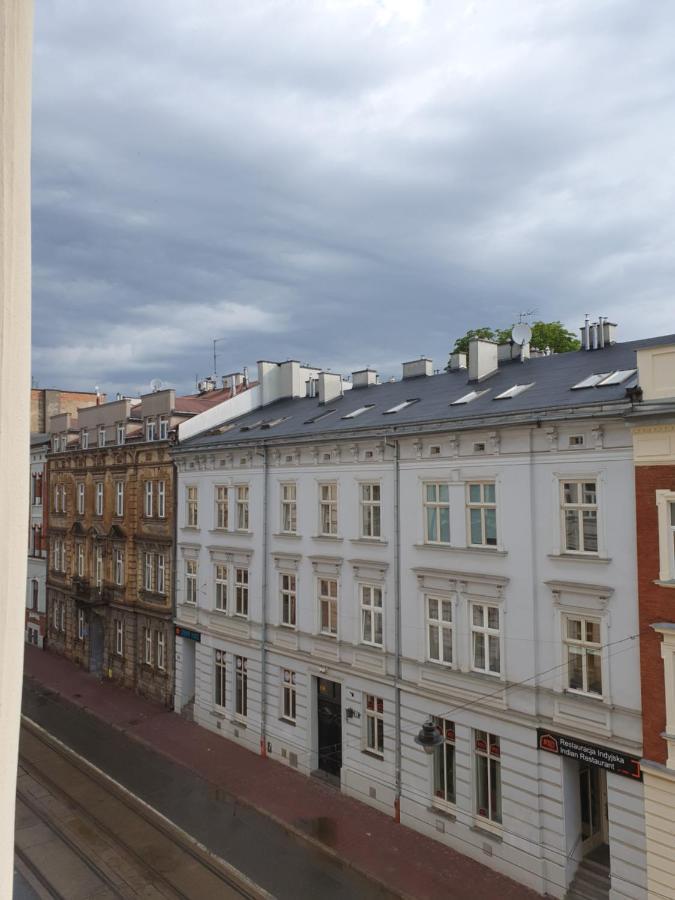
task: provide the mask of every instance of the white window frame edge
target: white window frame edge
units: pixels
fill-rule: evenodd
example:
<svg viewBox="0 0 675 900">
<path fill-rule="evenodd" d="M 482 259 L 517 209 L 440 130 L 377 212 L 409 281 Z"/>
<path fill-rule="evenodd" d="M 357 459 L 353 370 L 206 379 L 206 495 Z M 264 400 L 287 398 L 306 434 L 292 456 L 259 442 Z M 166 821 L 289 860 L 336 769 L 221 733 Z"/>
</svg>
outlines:
<svg viewBox="0 0 675 900">
<path fill-rule="evenodd" d="M 607 543 L 605 532 L 605 471 L 587 472 L 561 472 L 557 471 L 552 473 L 555 504 L 553 508 L 557 509 L 558 535 L 557 545 L 552 550 L 551 556 L 567 556 L 581 559 L 606 559 L 608 555 Z M 567 481 L 596 481 L 597 523 L 597 530 L 598 548 L 597 552 L 568 551 L 565 547 L 564 531 L 563 493 L 562 482 Z"/>
<path fill-rule="evenodd" d="M 663 489 L 659 489 L 655 492 L 658 522 L 659 564 L 659 579 L 664 582 L 675 581 L 675 571 L 671 571 L 670 548 L 669 538 L 671 527 L 668 517 L 668 508 L 670 503 L 675 503 L 675 492 Z"/>
<path fill-rule="evenodd" d="M 603 651 L 609 642 L 610 632 L 609 611 L 605 605 L 591 606 L 563 603 L 559 598 L 560 591 L 553 591 L 554 625 L 559 639 L 554 645 L 554 662 L 558 667 L 550 689 L 561 697 L 577 697 L 611 706 L 612 699 L 609 656 Z M 600 620 L 601 674 L 603 691 L 601 696 L 589 694 L 567 687 L 568 674 L 565 655 L 564 620 L 568 618 L 590 618 Z"/>
</svg>

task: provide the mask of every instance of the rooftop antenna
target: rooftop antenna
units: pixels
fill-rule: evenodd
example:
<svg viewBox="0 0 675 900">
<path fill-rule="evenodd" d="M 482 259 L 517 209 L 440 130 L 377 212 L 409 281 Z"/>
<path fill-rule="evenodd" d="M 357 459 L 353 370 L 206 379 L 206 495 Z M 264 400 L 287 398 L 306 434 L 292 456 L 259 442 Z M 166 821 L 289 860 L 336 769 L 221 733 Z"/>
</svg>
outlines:
<svg viewBox="0 0 675 900">
<path fill-rule="evenodd" d="M 527 324 L 525 320 L 529 319 L 533 316 L 538 312 L 537 308 L 532 309 L 532 310 L 519 313 L 519 320 L 518 324 L 523 324 L 523 323 Z"/>
<path fill-rule="evenodd" d="M 226 340 L 225 336 L 220 338 L 212 340 L 213 348 L 213 373 L 215 379 L 217 376 L 217 362 L 216 347 L 217 343 Z"/>
<path fill-rule="evenodd" d="M 153 392 L 157 392 L 161 389 L 162 383 L 160 379 L 156 378 L 151 381 L 150 385 Z"/>
</svg>

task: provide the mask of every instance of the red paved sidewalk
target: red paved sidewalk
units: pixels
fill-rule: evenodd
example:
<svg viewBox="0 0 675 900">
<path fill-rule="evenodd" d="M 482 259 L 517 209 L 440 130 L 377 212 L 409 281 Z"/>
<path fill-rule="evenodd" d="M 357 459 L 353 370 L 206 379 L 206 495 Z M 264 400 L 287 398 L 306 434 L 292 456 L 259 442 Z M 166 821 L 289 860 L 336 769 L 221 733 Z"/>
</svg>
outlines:
<svg viewBox="0 0 675 900">
<path fill-rule="evenodd" d="M 401 825 L 379 811 L 343 795 L 338 790 L 269 759 L 265 760 L 240 746 L 108 682 L 101 682 L 60 656 L 25 645 L 25 674 L 53 691 L 203 777 L 213 785 L 306 838 L 309 823 L 330 817 L 330 833 L 320 842 L 321 847 L 396 892 L 422 900 L 452 896 L 453 900 L 481 900 L 535 898 L 539 895 L 431 839 Z"/>
</svg>

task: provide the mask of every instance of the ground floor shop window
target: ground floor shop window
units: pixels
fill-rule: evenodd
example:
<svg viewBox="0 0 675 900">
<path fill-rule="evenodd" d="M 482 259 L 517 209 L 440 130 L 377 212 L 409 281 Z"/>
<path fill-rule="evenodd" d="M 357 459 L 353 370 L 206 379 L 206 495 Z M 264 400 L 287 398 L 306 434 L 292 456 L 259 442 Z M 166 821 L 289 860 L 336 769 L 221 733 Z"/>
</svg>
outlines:
<svg viewBox="0 0 675 900">
<path fill-rule="evenodd" d="M 224 651 L 219 650 L 215 650 L 215 692 L 214 699 L 215 705 L 225 709 L 226 703 L 226 655 Z"/>
<path fill-rule="evenodd" d="M 236 680 L 235 689 L 235 711 L 237 715 L 243 718 L 247 716 L 247 659 L 236 655 L 235 660 L 235 676 Z"/>
<path fill-rule="evenodd" d="M 476 765 L 476 810 L 478 815 L 494 822 L 501 823 L 502 819 L 501 798 L 501 771 L 500 738 L 485 731 L 474 730 L 474 746 Z"/>
<path fill-rule="evenodd" d="M 282 717 L 286 720 L 294 723 L 296 719 L 296 673 L 290 670 L 284 669 L 282 671 L 283 678 L 282 689 Z"/>
<path fill-rule="evenodd" d="M 383 756 L 384 752 L 384 703 L 383 699 L 366 693 L 365 698 L 366 742 L 366 749 L 372 753 Z"/>
<path fill-rule="evenodd" d="M 434 768 L 434 797 L 437 802 L 443 803 L 454 804 L 456 799 L 455 784 L 455 728 L 453 722 L 434 716 L 433 721 L 437 731 L 444 737 L 444 743 L 436 749 L 433 756 Z"/>
</svg>

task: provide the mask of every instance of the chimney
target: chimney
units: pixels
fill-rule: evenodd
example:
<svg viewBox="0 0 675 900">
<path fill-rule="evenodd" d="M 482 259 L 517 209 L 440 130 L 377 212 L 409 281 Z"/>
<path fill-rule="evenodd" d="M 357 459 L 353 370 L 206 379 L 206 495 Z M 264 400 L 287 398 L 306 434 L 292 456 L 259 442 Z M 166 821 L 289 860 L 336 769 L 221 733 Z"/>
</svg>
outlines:
<svg viewBox="0 0 675 900">
<path fill-rule="evenodd" d="M 354 389 L 370 386 L 378 383 L 378 376 L 377 371 L 369 368 L 352 372 L 352 384 Z"/>
<path fill-rule="evenodd" d="M 318 394 L 320 404 L 326 404 L 337 398 L 342 396 L 342 379 L 341 375 L 335 373 L 321 372 L 318 378 Z"/>
<path fill-rule="evenodd" d="M 616 343 L 616 335 L 617 325 L 608 321 L 607 317 L 604 317 L 602 326 L 604 346 L 611 345 Z"/>
<path fill-rule="evenodd" d="M 469 373 L 469 381 L 481 381 L 496 372 L 498 368 L 498 345 L 493 341 L 477 338 L 472 338 L 469 343 L 469 363 L 468 367 Z"/>
<path fill-rule="evenodd" d="M 467 355 L 464 353 L 459 352 L 451 354 L 450 358 L 449 367 L 450 371 L 465 370 L 467 367 Z"/>
<path fill-rule="evenodd" d="M 402 363 L 402 378 L 405 379 L 422 376 L 431 376 L 433 373 L 433 363 L 431 359 L 424 357 L 418 358 L 420 359 Z"/>
</svg>

